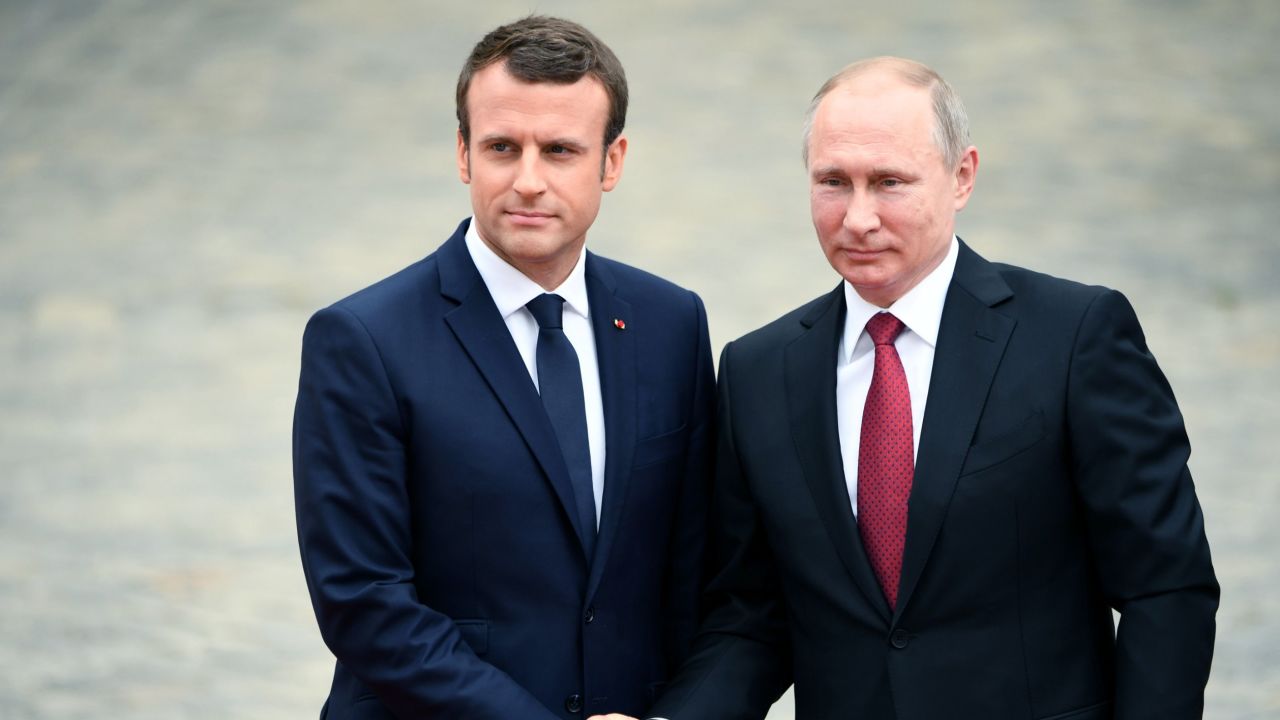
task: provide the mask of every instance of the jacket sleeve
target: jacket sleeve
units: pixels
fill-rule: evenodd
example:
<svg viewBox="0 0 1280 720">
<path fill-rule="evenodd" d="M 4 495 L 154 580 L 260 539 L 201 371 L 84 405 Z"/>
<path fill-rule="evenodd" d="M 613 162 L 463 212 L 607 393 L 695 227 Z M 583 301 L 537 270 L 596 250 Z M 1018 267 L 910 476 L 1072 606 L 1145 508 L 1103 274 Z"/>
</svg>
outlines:
<svg viewBox="0 0 1280 720">
<path fill-rule="evenodd" d="M 708 611 L 700 626 L 689 657 L 648 715 L 673 720 L 760 720 L 791 682 L 790 650 L 787 638 L 786 619 L 772 558 L 759 513 L 741 468 L 734 442 L 730 344 L 721 356 L 716 461 L 710 529 L 710 577 L 704 599 Z"/>
<path fill-rule="evenodd" d="M 694 314 L 696 361 L 690 369 L 693 375 L 690 416 L 690 431 L 680 492 L 669 547 L 664 599 L 664 649 L 669 672 L 673 672 L 687 655 L 697 627 L 699 600 L 704 578 L 709 493 L 715 435 L 715 382 L 705 308 L 697 295 L 690 293 Z"/>
<path fill-rule="evenodd" d="M 398 718 L 519 718 L 550 719 L 556 717 L 503 672 L 478 658 L 463 640 L 452 620 L 419 602 L 413 580 L 404 421 L 376 344 L 357 316 L 338 305 L 316 313 L 304 333 L 299 389 L 294 417 L 293 452 L 296 517 L 303 567 L 322 637 L 341 664 L 367 685 Z"/>
<path fill-rule="evenodd" d="M 1200 718 L 1213 649 L 1219 590 L 1211 562 L 1202 513 L 1187 465 L 1190 447 L 1171 388 L 1150 353 L 1132 307 L 1121 294 L 1109 290 L 1096 298 L 1083 316 L 1073 350 L 1068 387 L 1068 418 L 1074 477 L 1085 512 L 1088 537 L 1103 592 L 1119 615 L 1116 661 L 1116 718 Z"/>
</svg>

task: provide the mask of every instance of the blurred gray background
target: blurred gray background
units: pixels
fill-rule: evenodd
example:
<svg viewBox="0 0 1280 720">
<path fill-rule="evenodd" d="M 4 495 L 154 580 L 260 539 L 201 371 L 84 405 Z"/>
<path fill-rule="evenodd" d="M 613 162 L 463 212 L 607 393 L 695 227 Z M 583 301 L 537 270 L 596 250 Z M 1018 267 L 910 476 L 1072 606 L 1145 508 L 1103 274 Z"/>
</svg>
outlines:
<svg viewBox="0 0 1280 720">
<path fill-rule="evenodd" d="M 603 37 L 624 61 L 633 87 L 626 174 L 589 237 L 596 251 L 646 267 L 700 292 L 707 302 L 715 348 L 837 284 L 813 237 L 799 152 L 800 120 L 808 99 L 826 77 L 858 57 L 886 53 L 917 57 L 939 69 L 967 100 L 981 157 L 977 190 L 958 232 L 984 255 L 1124 290 L 1133 301 L 1183 407 L 1195 450 L 1192 463 L 1224 592 L 1207 718 L 1260 718 L 1280 715 L 1280 483 L 1269 451 L 1280 428 L 1280 248 L 1273 235 L 1280 222 L 1280 5 L 1273 0 L 887 3 L 650 0 L 611 7 L 602 2 L 316 2 L 0 0 L 0 718 L 314 718 L 327 690 L 332 661 L 315 627 L 296 556 L 289 448 L 301 331 L 309 313 L 431 252 L 470 209 L 454 168 L 453 82 L 470 45 L 495 25 L 535 10 L 578 19 Z M 770 717 L 791 717 L 786 698 Z"/>
</svg>

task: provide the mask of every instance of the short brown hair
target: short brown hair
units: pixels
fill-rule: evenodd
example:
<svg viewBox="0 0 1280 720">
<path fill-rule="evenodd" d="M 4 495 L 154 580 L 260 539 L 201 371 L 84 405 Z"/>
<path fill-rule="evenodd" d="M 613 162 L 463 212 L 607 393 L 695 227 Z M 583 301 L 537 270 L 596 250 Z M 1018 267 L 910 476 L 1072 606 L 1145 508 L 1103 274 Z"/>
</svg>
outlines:
<svg viewBox="0 0 1280 720">
<path fill-rule="evenodd" d="M 554 17 L 532 15 L 494 29 L 478 42 L 465 63 L 459 76 L 456 91 L 456 111 L 463 143 L 469 144 L 470 134 L 469 114 L 466 102 L 468 90 L 475 73 L 497 62 L 505 62 L 507 72 L 517 79 L 532 83 L 572 84 L 588 74 L 602 82 L 609 100 L 609 111 L 603 139 L 606 150 L 621 133 L 624 127 L 628 100 L 628 87 L 623 67 L 610 48 L 584 27 L 574 22 Z"/>
</svg>

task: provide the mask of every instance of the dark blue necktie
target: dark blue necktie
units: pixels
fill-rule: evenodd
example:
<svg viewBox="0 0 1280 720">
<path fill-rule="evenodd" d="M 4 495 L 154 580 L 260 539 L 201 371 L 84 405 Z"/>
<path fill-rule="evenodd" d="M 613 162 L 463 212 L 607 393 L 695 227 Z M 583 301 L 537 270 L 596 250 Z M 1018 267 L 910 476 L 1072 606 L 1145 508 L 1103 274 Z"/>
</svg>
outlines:
<svg viewBox="0 0 1280 720">
<path fill-rule="evenodd" d="M 571 480 L 579 522 L 583 530 L 584 549 L 589 562 L 592 558 L 596 533 L 596 517 L 583 388 L 578 357 L 562 326 L 564 298 L 554 294 L 541 294 L 526 305 L 540 326 L 536 352 L 536 365 L 542 402 L 554 428 Z"/>
</svg>

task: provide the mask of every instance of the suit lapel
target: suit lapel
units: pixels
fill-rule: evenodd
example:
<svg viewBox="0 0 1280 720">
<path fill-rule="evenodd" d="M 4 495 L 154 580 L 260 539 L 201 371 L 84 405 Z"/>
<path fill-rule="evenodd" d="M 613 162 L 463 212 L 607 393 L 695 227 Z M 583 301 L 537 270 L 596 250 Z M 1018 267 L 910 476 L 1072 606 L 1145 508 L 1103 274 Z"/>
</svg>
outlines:
<svg viewBox="0 0 1280 720">
<path fill-rule="evenodd" d="M 544 472 L 560 502 L 567 519 L 582 543 L 584 530 L 577 519 L 571 482 L 557 441 L 538 394 L 507 328 L 468 253 L 464 240 L 467 223 L 465 222 L 437 252 L 442 294 L 459 304 L 445 315 L 445 321 L 503 406 Z"/>
<path fill-rule="evenodd" d="M 842 285 L 838 287 L 800 321 L 809 328 L 785 348 L 786 393 L 791 431 L 805 478 L 821 518 L 841 560 L 868 602 L 886 624 L 889 619 L 888 605 L 863 551 L 850 501 L 841 459 L 836 404 L 836 361 L 845 308 Z"/>
<path fill-rule="evenodd" d="M 910 599 L 922 573 L 949 506 L 960 470 L 986 401 L 990 386 L 1016 322 L 1012 317 L 991 308 L 1012 296 L 1011 290 L 991 265 L 962 243 L 955 271 L 944 305 L 908 511 L 908 524 L 895 622 Z"/>
<path fill-rule="evenodd" d="M 615 281 L 608 268 L 591 253 L 587 253 L 585 270 L 590 312 L 600 376 L 607 450 L 602 507 L 595 555 L 588 583 L 587 598 L 591 598 L 600 581 L 616 536 L 627 498 L 636 439 L 637 402 L 636 397 L 637 371 L 637 351 L 633 332 L 627 332 L 615 326 L 615 319 L 634 322 L 630 304 L 616 295 Z"/>
</svg>

